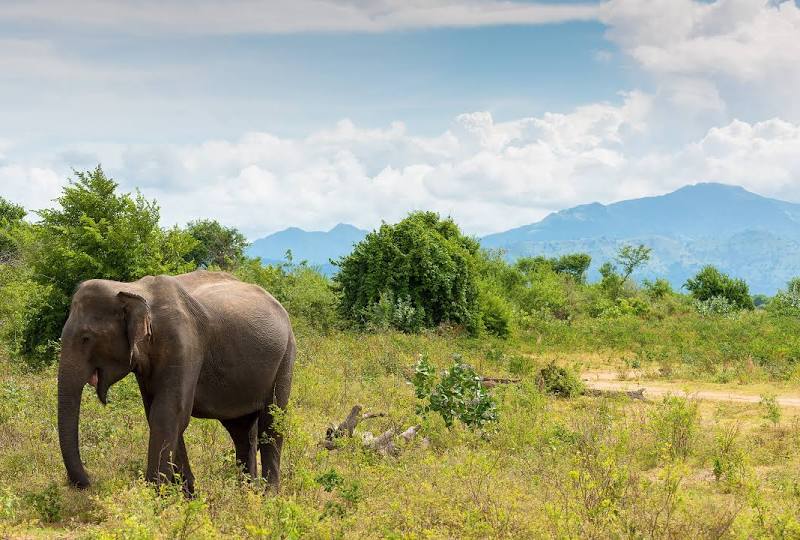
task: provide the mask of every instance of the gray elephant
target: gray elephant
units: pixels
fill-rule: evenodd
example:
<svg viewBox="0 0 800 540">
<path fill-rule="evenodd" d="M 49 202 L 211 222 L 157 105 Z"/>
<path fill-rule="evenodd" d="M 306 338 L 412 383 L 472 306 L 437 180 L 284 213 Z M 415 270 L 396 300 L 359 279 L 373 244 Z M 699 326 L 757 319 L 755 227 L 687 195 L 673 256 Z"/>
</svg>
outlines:
<svg viewBox="0 0 800 540">
<path fill-rule="evenodd" d="M 176 276 L 149 276 L 132 283 L 93 279 L 82 283 L 73 296 L 69 317 L 62 331 L 62 347 L 58 375 L 58 426 L 61 451 L 70 482 L 83 489 L 90 482 L 80 458 L 78 442 L 78 422 L 82 389 L 87 382 L 95 386 L 98 399 L 105 405 L 109 387 L 133 371 L 138 382 L 150 431 L 148 449 L 146 478 L 154 482 L 173 481 L 179 472 L 186 493 L 193 493 L 195 485 L 182 435 L 191 417 L 219 419 L 233 439 L 237 459 L 244 471 L 253 477 L 257 476 L 256 449 L 261 453 L 262 475 L 273 489 L 278 487 L 282 436 L 275 428 L 271 405 L 284 409 L 289 398 L 296 347 L 289 317 L 279 302 L 258 286 L 246 284 L 225 273 L 199 271 Z"/>
</svg>

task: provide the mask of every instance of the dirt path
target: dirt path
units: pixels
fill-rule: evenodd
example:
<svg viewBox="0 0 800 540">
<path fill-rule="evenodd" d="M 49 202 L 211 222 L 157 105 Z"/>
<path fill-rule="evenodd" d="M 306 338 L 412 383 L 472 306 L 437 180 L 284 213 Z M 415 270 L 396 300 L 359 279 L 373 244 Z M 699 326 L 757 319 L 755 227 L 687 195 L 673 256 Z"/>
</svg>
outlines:
<svg viewBox="0 0 800 540">
<path fill-rule="evenodd" d="M 702 400 L 747 403 L 760 403 L 761 397 L 757 394 L 724 389 L 718 390 L 692 389 L 692 383 L 682 382 L 659 382 L 628 380 L 620 380 L 617 373 L 610 371 L 587 371 L 582 374 L 582 378 L 587 387 L 599 390 L 609 390 L 634 391 L 643 388 L 645 397 L 652 399 L 670 394 L 677 396 L 689 397 Z M 800 408 L 800 395 L 792 395 L 787 394 L 775 396 L 779 406 Z M 632 371 L 628 376 L 634 378 L 641 375 Z"/>
</svg>

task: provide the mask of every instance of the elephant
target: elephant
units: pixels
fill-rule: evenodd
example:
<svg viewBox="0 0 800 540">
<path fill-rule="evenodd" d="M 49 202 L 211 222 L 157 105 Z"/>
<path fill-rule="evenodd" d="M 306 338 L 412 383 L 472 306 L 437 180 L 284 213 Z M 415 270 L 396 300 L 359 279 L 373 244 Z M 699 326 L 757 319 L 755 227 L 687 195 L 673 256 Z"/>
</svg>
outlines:
<svg viewBox="0 0 800 540">
<path fill-rule="evenodd" d="M 133 371 L 139 387 L 149 428 L 146 480 L 156 483 L 180 481 L 187 495 L 194 494 L 194 484 L 183 436 L 191 417 L 218 419 L 230 434 L 240 468 L 254 479 L 257 475 L 256 452 L 261 452 L 261 474 L 270 488 L 278 490 L 283 435 L 276 427 L 274 406 L 285 411 L 291 390 L 296 344 L 289 317 L 282 305 L 261 287 L 245 283 L 226 273 L 201 270 L 175 276 L 148 276 L 131 283 L 97 279 L 82 282 L 75 291 L 61 337 L 62 345 L 58 370 L 58 430 L 60 447 L 70 484 L 83 489 L 91 484 L 80 457 L 78 435 L 81 395 L 86 382 L 95 387 L 98 399 L 105 405 L 109 388 Z"/>
</svg>

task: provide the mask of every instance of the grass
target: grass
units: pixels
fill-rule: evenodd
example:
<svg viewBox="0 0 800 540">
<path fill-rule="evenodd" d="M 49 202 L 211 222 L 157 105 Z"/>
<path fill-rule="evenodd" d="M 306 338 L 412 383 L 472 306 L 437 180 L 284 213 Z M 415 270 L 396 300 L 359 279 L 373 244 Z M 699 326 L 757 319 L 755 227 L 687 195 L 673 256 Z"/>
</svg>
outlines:
<svg viewBox="0 0 800 540">
<path fill-rule="evenodd" d="M 670 397 L 651 402 L 581 397 L 566 400 L 541 394 L 536 383 L 536 373 L 550 361 L 581 369 L 622 366 L 634 359 L 649 373 L 671 364 L 673 377 L 735 389 L 740 380 L 718 381 L 721 364 L 767 392 L 777 372 L 754 361 L 748 374 L 747 356 L 757 349 L 794 347 L 794 341 L 778 341 L 791 327 L 776 323 L 757 336 L 751 328 L 765 322 L 719 323 L 720 339 L 706 343 L 704 323 L 664 324 L 621 322 L 627 338 L 614 326 L 541 324 L 507 342 L 432 333 L 426 335 L 333 333 L 322 337 L 298 325 L 299 350 L 293 394 L 285 424 L 284 479 L 280 496 L 270 497 L 238 480 L 229 436 L 216 421 L 192 420 L 185 437 L 197 482 L 198 498 L 186 501 L 175 489 L 163 488 L 160 494 L 142 481 L 147 431 L 135 381 L 128 377 L 110 390 L 108 407 L 102 407 L 90 391 L 84 392 L 81 419 L 81 453 L 95 484 L 83 493 L 67 487 L 56 439 L 55 368 L 26 374 L 4 357 L 0 359 L 0 537 L 138 538 L 410 538 L 679 537 L 713 538 L 792 537 L 800 533 L 800 420 L 793 412 L 769 410 L 768 405 L 700 402 Z M 434 414 L 422 419 L 414 412 L 418 403 L 405 377 L 421 353 L 440 368 L 448 366 L 457 352 L 481 374 L 521 377 L 521 383 L 493 388 L 500 420 L 485 432 L 467 430 L 457 422 L 451 430 Z M 376 455 L 354 441 L 331 453 L 318 445 L 328 424 L 340 421 L 355 403 L 389 416 L 365 421 L 357 430 L 377 432 L 421 423 L 428 445 L 418 437 L 395 458 Z M 794 387 L 790 366 L 782 370 L 783 388 Z M 726 352 L 724 346 L 738 339 L 739 349 Z"/>
</svg>

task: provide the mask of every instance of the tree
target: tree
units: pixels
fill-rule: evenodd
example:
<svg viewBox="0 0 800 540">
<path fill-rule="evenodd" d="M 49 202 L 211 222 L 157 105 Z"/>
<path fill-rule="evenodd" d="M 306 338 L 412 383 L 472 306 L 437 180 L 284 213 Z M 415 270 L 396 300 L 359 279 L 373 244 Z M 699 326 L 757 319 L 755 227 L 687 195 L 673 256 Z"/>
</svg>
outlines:
<svg viewBox="0 0 800 540">
<path fill-rule="evenodd" d="M 6 263 L 13 259 L 17 254 L 17 246 L 15 237 L 15 233 L 27 212 L 20 206 L 10 202 L 0 196 L 0 264 Z"/>
<path fill-rule="evenodd" d="M 149 274 L 177 273 L 192 269 L 184 257 L 197 243 L 192 237 L 176 228 L 164 230 L 159 227 L 159 207 L 140 195 L 117 194 L 117 183 L 107 177 L 99 166 L 91 171 L 75 172 L 75 178 L 64 188 L 57 207 L 39 211 L 40 222 L 33 227 L 34 245 L 31 256 L 32 276 L 47 292 L 30 304 L 19 352 L 29 357 L 34 357 L 39 364 L 52 360 L 52 353 L 67 315 L 70 297 L 79 282 L 92 278 L 132 281 Z"/>
<path fill-rule="evenodd" d="M 187 260 L 194 261 L 197 266 L 206 268 L 215 266 L 225 270 L 231 270 L 240 264 L 244 259 L 244 249 L 249 245 L 244 235 L 233 227 L 225 227 L 215 220 L 197 220 L 189 223 L 186 230 L 197 242 L 194 248 L 188 253 Z"/>
<path fill-rule="evenodd" d="M 377 230 L 370 233 L 356 246 L 351 254 L 334 262 L 340 269 L 334 280 L 341 292 L 340 310 L 343 317 L 360 325 L 367 325 L 371 316 L 387 317 L 393 326 L 413 331 L 416 327 L 433 327 L 445 322 L 465 325 L 474 331 L 479 327 L 478 292 L 475 267 L 480 245 L 475 239 L 463 235 L 451 219 L 440 219 L 438 214 L 431 212 L 415 212 L 395 225 L 384 224 Z"/>
<path fill-rule="evenodd" d="M 553 270 L 557 273 L 567 275 L 573 278 L 576 282 L 581 283 L 585 282 L 586 273 L 591 263 L 591 256 L 584 253 L 574 253 L 564 255 L 558 258 L 551 259 Z"/>
<path fill-rule="evenodd" d="M 749 286 L 741 279 L 735 279 L 721 272 L 713 266 L 707 265 L 700 270 L 694 277 L 687 280 L 684 286 L 696 300 L 703 302 L 716 298 L 723 298 L 738 309 L 754 309 L 753 301 L 749 293 Z"/>
<path fill-rule="evenodd" d="M 625 282 L 635 270 L 642 266 L 649 261 L 651 255 L 652 249 L 642 244 L 637 246 L 627 245 L 621 246 L 615 258 L 615 262 L 622 267 L 622 281 Z"/>
</svg>

